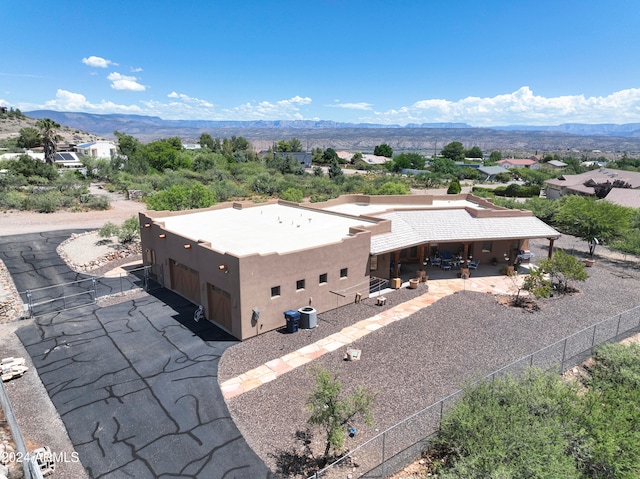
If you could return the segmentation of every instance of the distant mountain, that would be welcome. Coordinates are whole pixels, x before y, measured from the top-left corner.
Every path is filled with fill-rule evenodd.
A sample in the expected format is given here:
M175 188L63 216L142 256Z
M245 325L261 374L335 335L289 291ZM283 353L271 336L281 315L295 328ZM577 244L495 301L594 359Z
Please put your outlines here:
M557 131L586 136L600 135L626 137L640 137L640 123L618 124L590 124L568 123L555 126L538 126L516 125L493 127L493 129L511 131Z
M114 130L131 135L145 142L178 135L184 142L196 142L202 133L208 133L215 137L226 138L236 135L246 137L257 149L267 149L277 141L294 137L299 138L306 149L317 147L371 152L376 144L388 143L395 151L411 151L438 152L448 143L459 140L467 148L478 146L484 151L501 150L503 154L522 155L538 152L588 152L594 150L631 153L640 152L640 124L613 125L566 124L555 126L537 126L517 125L488 128L473 127L465 123L427 123L406 125L355 124L330 121L294 120L250 121L165 120L158 117L137 115L110 114L102 115L78 112L61 112L49 110L39 110L24 113L33 118L49 118L61 124L107 138L114 138Z

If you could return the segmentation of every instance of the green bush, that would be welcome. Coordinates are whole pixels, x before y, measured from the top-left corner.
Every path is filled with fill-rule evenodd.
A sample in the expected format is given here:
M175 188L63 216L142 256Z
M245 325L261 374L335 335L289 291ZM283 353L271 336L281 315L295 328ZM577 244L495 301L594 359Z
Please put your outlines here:
M84 205L88 208L92 210L108 210L110 207L110 203L109 198L105 195L89 195Z
M30 209L40 213L51 213L57 211L61 206L62 195L56 190L52 190L32 195L30 196L27 203Z
M0 208L4 210L24 210L26 206L26 200L25 195L16 191L9 191L3 194L0 194Z

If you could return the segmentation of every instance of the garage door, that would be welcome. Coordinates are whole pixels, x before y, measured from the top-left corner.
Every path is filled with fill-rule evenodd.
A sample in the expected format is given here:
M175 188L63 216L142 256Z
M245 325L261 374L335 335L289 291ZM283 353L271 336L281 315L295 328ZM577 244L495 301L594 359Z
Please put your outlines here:
M208 283L207 292L208 290L208 307L209 315L208 319L215 322L223 327L230 332L232 331L231 322L231 297L229 293Z
M199 275L198 271L192 269L185 265L179 263L173 260L170 260L171 289L172 289L196 304L200 304L200 300Z

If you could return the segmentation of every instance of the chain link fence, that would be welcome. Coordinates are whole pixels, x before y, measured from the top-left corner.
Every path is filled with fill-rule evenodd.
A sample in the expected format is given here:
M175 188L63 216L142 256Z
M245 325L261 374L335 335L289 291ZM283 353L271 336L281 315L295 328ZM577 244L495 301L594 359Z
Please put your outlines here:
M463 394L464 390L458 390L449 396L407 418L367 441L338 460L308 478L311 479L328 479L354 477L372 479L385 478L405 467L420 456L428 449L430 440L437 434L443 417ZM516 376L532 367L560 373L580 364L592 356L596 346L607 343L617 342L640 332L640 306L621 313L575 333L563 339L514 362L490 374L483 379L485 381L509 375Z

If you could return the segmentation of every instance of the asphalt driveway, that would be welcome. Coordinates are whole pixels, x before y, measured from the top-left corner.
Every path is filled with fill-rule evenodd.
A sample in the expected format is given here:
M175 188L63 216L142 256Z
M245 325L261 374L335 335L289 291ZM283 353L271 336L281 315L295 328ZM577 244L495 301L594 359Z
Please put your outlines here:
M271 477L270 471L249 447L231 419L218 385L217 376L219 357L235 341L206 322L194 323L193 318L194 305L163 289L104 308L93 305L38 317L33 325L20 328L17 333L29 353L83 463L91 477L175 478L179 477L222 478L250 478ZM0 254L20 291L41 287L56 282L73 280L83 276L71 271L55 252L57 245L69 236L70 231L29 235L0 237Z

